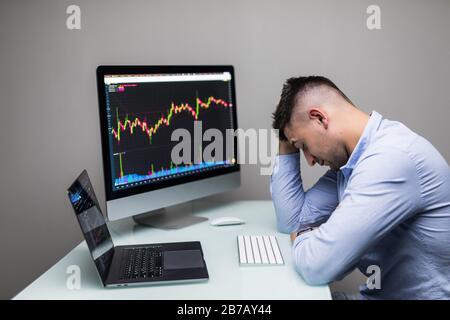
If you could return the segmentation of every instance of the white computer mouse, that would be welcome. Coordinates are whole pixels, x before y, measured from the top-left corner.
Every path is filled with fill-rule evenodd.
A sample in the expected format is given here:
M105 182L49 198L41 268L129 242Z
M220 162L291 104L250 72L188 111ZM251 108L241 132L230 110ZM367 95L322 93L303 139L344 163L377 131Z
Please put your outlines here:
M241 219L236 217L218 217L220 218L216 218L210 221L210 224L213 226L223 226L234 225L243 224L246 222Z

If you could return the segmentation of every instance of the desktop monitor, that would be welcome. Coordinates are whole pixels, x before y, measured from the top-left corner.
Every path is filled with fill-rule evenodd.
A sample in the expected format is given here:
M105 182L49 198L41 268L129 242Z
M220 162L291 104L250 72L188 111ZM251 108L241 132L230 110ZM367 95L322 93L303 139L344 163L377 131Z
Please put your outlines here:
M233 134L231 148L228 140L230 133L237 129L236 102L234 80L234 70L232 66L98 66L97 71L97 78L103 165L107 217L110 221L128 217L150 217L148 213L161 213L161 209L195 199L223 192L240 186L240 167L237 161L237 137ZM222 141L214 141L216 136L205 139L207 130L222 134ZM204 151L208 149L210 156L205 160ZM214 142L218 143L213 152L210 144Z

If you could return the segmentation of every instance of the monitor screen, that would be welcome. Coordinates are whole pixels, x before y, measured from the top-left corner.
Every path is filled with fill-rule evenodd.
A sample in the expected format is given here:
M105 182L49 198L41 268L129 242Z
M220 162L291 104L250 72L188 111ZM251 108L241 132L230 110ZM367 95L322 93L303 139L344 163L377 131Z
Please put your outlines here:
M227 136L237 128L234 91L234 72L231 66L217 67L187 67L154 67L100 66L97 72L98 80L104 168L107 200L117 199L126 196L210 177L238 170L235 140L231 149ZM204 135L210 128L221 134L222 140L216 141L215 136L206 140ZM206 158L204 151L209 149L210 152ZM210 143L218 143L212 148Z
M103 215L100 208L88 175L85 169L69 188L68 193L69 199L75 212L76 216L89 249L94 260L98 271L103 281L106 279L109 269L114 250L114 246Z

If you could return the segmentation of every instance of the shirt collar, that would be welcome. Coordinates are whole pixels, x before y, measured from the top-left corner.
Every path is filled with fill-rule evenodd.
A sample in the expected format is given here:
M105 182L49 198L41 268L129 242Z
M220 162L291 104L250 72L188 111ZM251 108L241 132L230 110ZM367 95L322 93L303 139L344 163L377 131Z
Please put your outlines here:
M364 152L367 148L371 139L376 132L382 120L382 116L378 113L376 111L372 111L370 115L369 121L368 121L364 130L356 146L349 158L346 164L340 168L341 172L348 178L350 175L354 167Z

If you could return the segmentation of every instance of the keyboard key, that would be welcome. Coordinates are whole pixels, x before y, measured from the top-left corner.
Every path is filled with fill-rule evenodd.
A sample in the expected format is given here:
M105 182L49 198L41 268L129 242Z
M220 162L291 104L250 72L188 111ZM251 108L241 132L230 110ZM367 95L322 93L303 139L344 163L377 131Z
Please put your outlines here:
M247 260L249 264L253 264L254 262L253 252L252 250L250 236L244 236L245 247L246 251Z
M259 250L256 236L251 236L251 241L254 258L256 264L260 264L261 262L260 252Z
M269 262L266 249L264 243L263 237L261 236L257 236L258 245L260 249L261 257L263 265L264 264L268 264Z
M277 264L284 264L279 247L278 246L277 240L276 240L275 236L270 236L270 240L272 244L272 246L275 256Z
M275 257L273 252L271 243L269 238L268 237L264 237L264 242L268 256L270 265L271 264L276 264L276 262Z
M239 253L240 263L244 264L248 262L247 261L245 249L244 240L243 236L238 236L238 245Z

